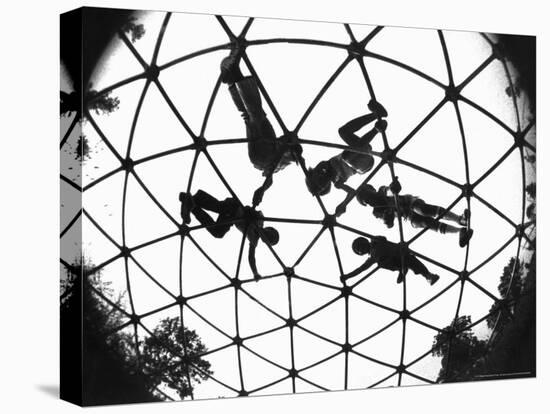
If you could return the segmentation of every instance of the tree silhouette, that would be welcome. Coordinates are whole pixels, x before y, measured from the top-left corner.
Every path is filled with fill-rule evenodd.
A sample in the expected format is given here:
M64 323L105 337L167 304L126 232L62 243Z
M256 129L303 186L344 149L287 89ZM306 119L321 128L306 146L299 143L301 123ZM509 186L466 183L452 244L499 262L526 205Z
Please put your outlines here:
M515 82L515 83L505 88L505 93L510 97L514 96L519 97L521 96L521 89L518 82Z
M512 319L515 312L515 308L521 294L523 282L521 275L521 271L524 265L516 257L512 257L504 268L500 280L498 287L502 300L493 304L490 310L490 314L487 319L487 324L490 329L495 329L498 318L500 329ZM499 310L501 311L499 316Z
M149 385L153 388L163 383L175 390L182 399L192 394L193 389L192 382L198 383L209 378L213 373L210 369L211 365L208 361L202 359L200 355L207 351L196 332L181 326L179 317L164 318L153 331L154 335L145 339L143 343L143 353L142 358L144 369Z
M109 114L113 112L119 108L120 101L118 97L111 97L109 93L97 96L97 90L90 89L88 92L88 108L91 112L92 110L98 115Z
M82 163L83 162L90 158L90 146L88 140L85 135L81 134L78 139L77 144L75 151L75 159Z
M132 15L125 23L122 28L123 32L130 34L132 43L141 38L145 33L144 24L137 24L134 22L138 19Z
M111 97L110 92L97 97L97 90L90 89L87 94L87 99L89 100L88 107L89 111L94 111L97 115L110 114L119 108L120 102L119 97ZM61 91L60 94L60 116L70 116L74 111L80 118L80 107L81 103L80 94L75 91L68 93Z
M152 336L139 342L140 356L137 355L134 336L119 329L129 320L120 310L125 293L115 294L109 283L102 280L102 270L95 270L93 264L85 258L80 258L70 266L61 282L61 352L68 357L62 359L62 379L72 378L76 388L80 374L83 379L82 405L112 404L159 401L163 398L154 391L159 385L164 384L178 392L181 399L193 393L193 383L199 383L213 375L210 363L200 357L207 349L195 331L186 328L182 329L177 317L164 319L155 328ZM78 374L75 364L82 358L82 372ZM82 356L80 353L82 338Z
M529 220L533 223L535 223L531 228L528 235L532 242L527 244L526 248L530 251L534 251L536 244L536 234L534 238L532 233L536 233L536 186L536 181L531 181L525 188L526 196L527 200L526 215ZM536 163L536 154L532 153L533 154L526 153L525 158L527 163L531 164L533 171L535 171Z
M442 367L438 375L438 382L464 381L470 379L465 371L467 367L471 366L477 359L484 355L487 341L479 340L470 327L471 323L471 317L467 315L455 318L454 321L435 336L432 348L432 355L443 357L441 363Z
M503 373L507 373L506 378L522 378L536 376L536 257L534 253L530 260L525 266L526 274L523 279L521 294L515 305L513 318L507 324L498 326L498 336L494 337L487 354L477 360L468 370L468 374L472 379L479 378L501 378Z
M526 214L529 219L532 220L536 220L536 182L532 182L528 185L527 185L525 189L529 199L529 204L526 210Z
M80 100L78 94L75 92L68 93L60 90L60 116L70 116L74 112L78 112L80 108Z
M113 297L113 292L108 283L102 282L101 271L94 271L92 263L82 257L70 266L61 282L61 306L60 310L61 340L61 371L62 389L66 395L72 396L83 405L121 404L126 403L160 401L161 399L152 393L143 375L136 370L135 358L132 348L132 337L122 332L112 332L123 324L124 317L120 311L100 298L98 293L105 297ZM123 295L111 299L117 307L121 306Z
M502 298L511 297L517 300L521 291L522 283L520 275L520 272L524 264L515 257L511 257L509 261L507 266L504 267L503 271L498 288L499 292Z

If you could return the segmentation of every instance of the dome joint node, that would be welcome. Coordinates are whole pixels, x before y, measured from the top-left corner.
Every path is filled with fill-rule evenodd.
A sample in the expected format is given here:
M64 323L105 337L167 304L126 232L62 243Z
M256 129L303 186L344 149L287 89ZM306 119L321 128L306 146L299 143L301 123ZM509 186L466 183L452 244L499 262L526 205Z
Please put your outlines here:
M330 228L331 228L335 226L337 222L336 220L336 216L333 214L327 214L323 220L322 223L325 227Z
M524 227L521 223L516 226L516 236L519 237L523 237L524 235Z
M525 134L521 131L517 131L514 135L514 142L516 146L516 147L521 148L525 143Z
M181 306L185 305L187 301L187 299L181 295L180 295L176 297L176 303Z
M123 246L120 248L121 252L121 256L126 258L131 256L131 249L127 246Z
M237 289L238 289L242 286L242 282L241 280L237 278L232 278L234 279L231 279L230 285Z
M129 172L133 171L135 163L134 162L130 157L127 158L122 160L121 162L123 170Z
M445 96L448 101L455 103L459 100L460 96L460 91L455 85L451 84L445 88Z
M299 140L297 133L294 131L286 131L280 138L281 142L293 153L299 155L301 155L303 151L302 147Z
M197 151L201 152L205 151L208 144L208 142L203 136L199 136L195 138L194 146Z
M387 163L393 162L394 161L396 156L396 152L395 150L390 148L386 148L381 154L381 158Z
M346 285L341 288L341 296L345 298L351 296L353 289L353 287L351 286Z
M462 187L462 195L467 198L472 197L473 193L473 188L472 184L468 183L465 183Z
M140 322L140 316L134 313L130 316L130 320L131 324L136 325Z
M359 59L363 56L365 52L364 45L358 42L354 41L352 41L348 46L348 53L351 58L355 59Z
M152 64L146 69L145 74L146 78L150 81L153 82L157 80L160 73L159 67L155 64Z
M352 346L349 342L345 342L347 343L342 344L342 350L344 353L348 353L351 352L353 347Z
M184 237L188 235L190 231L190 229L188 225L184 223L179 225L179 234Z
M233 39L233 49L237 51L239 55L243 56L242 55L248 45L248 41L243 37L239 36Z
M284 271L284 275L289 278L295 275L295 272L293 267L285 267Z

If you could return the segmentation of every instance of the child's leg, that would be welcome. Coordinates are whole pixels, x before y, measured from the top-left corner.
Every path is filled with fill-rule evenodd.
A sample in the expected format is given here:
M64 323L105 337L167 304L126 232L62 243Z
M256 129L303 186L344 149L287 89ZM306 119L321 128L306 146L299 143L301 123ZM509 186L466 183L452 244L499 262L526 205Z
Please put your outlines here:
M246 135L248 139L248 153L251 161L255 167L265 171L275 162L277 162L278 151L277 138L274 130L262 107L262 102L260 93L254 78L250 77L245 77L234 85L243 109L243 117L246 123Z
M228 56L223 59L220 65L220 79L223 83L230 84L230 85L242 79L243 77L239 67L240 61L240 57L238 49L233 49Z
M445 208L438 206L429 204L418 198L413 204L413 210L418 213L424 216L435 217L442 215L442 218L457 223L461 224L461 217L450 211L445 213Z
M471 238L473 234L473 230L466 227L459 227L443 222L438 221L432 217L428 217L420 215L414 212L413 212L408 216L410 220L413 227L427 228L444 234L457 234L458 232L459 238L459 243L460 247L464 247L468 242Z
M416 228L427 228L434 231L439 232L443 234L452 233L457 233L462 229L443 222L440 222L435 219L431 217L425 216L412 212L409 216L412 225Z
M218 213L220 213L223 206L221 202L206 192L202 190L198 190L193 197L193 199L195 206L204 209Z
M218 216L215 226L207 228L207 229L214 237L218 238L222 238L230 229L232 224L231 223L227 223L227 218L222 216Z
M409 253L406 258L406 265L413 273L421 275L426 279L431 282L433 276L422 262L413 255Z
M211 235L217 238L221 238L229 231L231 224L222 223L227 220L218 213L222 212L223 204L215 198L202 190L198 190L196 194L193 196L194 206L191 212L195 217L206 229ZM219 214L216 221L215 222L212 218L205 210L213 211Z
M360 146L363 138L370 137L369 141L373 138L377 131L374 129L370 131L363 137L359 137L354 133L366 125L376 120L377 119L376 114L370 113L351 120L341 127L339 128L338 132L340 136L349 146L356 147Z
M206 211L199 207L195 206L191 211L200 224L204 226L211 235L215 237L222 237L218 235L215 226L215 222Z
M463 224L464 220L463 222L462 216L460 216L456 214L451 211L447 211L443 216L443 219L447 220L452 221L458 224Z
M429 204L420 199L416 199L412 204L412 209L417 213L423 216L432 217L436 217L442 213L443 213L444 209L438 206Z
M242 102L252 123L260 123L267 119L262 107L262 102L259 90L255 80L253 77L247 76L240 80L234 84L240 96Z
M375 113L377 117L382 118L387 117L387 112L383 105L379 102L373 99L371 99L367 105L371 112Z
M248 123L249 119L248 112L247 114L246 108L243 102L235 84L231 84L228 88L232 99L236 107L241 114L242 118L244 119L245 123Z

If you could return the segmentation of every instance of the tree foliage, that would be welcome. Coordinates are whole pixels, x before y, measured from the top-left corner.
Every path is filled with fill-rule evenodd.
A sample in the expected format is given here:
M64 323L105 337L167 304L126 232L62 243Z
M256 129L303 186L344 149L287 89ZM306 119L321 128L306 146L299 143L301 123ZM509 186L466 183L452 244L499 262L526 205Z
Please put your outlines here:
M531 310L534 306L531 299L525 301L526 279L523 275L524 267L534 281L534 255L527 266L515 257L510 258L501 275L498 290L502 299L494 303L486 320L488 327L495 330L497 334L490 346L487 341L479 339L471 329L471 316L461 316L457 318L434 337L432 355L442 357L438 381L442 382L461 381L477 379L476 375L489 375L505 366L510 367L514 364L506 359L510 357L506 351L507 347L504 343L518 348L522 347L522 336L513 333L519 329L508 329L521 323L526 326L535 322L524 315L531 315ZM532 361L526 357L519 365L532 367ZM491 358L491 365L486 362L486 358ZM531 339L525 338L526 344ZM529 291L534 291L533 286ZM518 318L523 320L519 323Z
M454 321L435 336L432 349L432 355L442 357L442 367L438 376L438 382L460 381L465 379L464 376L468 367L484 354L486 349L486 342L478 339L470 327L471 323L471 317L468 315L455 318Z
M145 33L145 29L143 24L136 24L136 17L130 17L124 25L123 24L122 30L126 33L130 35L132 43L142 38Z
M80 100L76 92L67 93L63 91L60 91L60 116L70 116L74 112L78 112L80 104Z
M102 280L101 270L95 270L93 264L83 258L70 266L61 282L61 351L63 355L61 368L63 389L72 388L73 395L81 395L83 405L93 405L161 401L161 396L155 390L157 386L164 384L174 389L182 398L192 393L194 383L207 379L210 372L210 363L198 356L207 350L194 330L182 329L178 322L180 318L164 319L154 330L154 336L137 343L132 329L124 330L118 329L129 321L123 310L124 293L117 296L109 284ZM184 342L189 362L182 360ZM188 363L192 384L188 383L186 375ZM80 389L80 378L83 383Z
M470 371L472 376L481 375L485 378L491 377L499 378L501 373L508 373L507 378L523 378L536 375L536 253L531 258L525 267L526 273L522 281L522 289L521 294L514 306L513 318L504 324L497 325L498 335L494 337L488 355L480 360Z
M76 148L75 149L75 159L82 163L83 162L84 162L90 158L90 146L87 137L83 134L81 134L78 139Z
M120 101L118 97L112 97L110 92L98 96L98 92L95 90L90 88L86 95L86 100L88 103L88 109L95 112L98 115L109 114L119 109ZM75 91L68 93L61 91L60 94L60 112L61 116L69 116L74 112L78 114L80 112L81 102L80 93Z
M517 300L521 291L522 284L521 275L521 271L523 267L523 263L514 257L510 257L508 264L504 268L501 276L499 285L498 286L498 290L502 298L510 297Z
M175 390L182 399L192 394L193 386L189 382L200 383L214 373L210 370L211 364L199 356L208 350L195 331L181 326L179 317L164 318L153 331L153 336L147 337L143 343L143 355L144 371L151 387L155 387L163 383Z
M501 327L510 322L514 315L516 306L522 291L523 282L521 273L524 266L522 262L516 259L516 257L512 257L503 269L498 288L502 301L494 303L491 308L489 317L487 319L487 324L490 329L496 329L497 319Z
M535 182L531 182L530 184L526 186L526 191L528 198L529 203L526 209L526 213L527 217L531 220L536 220L536 184Z
M94 111L98 115L109 114L113 112L119 108L120 102L119 97L110 97L110 92L97 97L97 91L90 89L88 93L90 101L89 102L88 107L90 111Z
M124 316L117 308L121 306L122 296L114 297L114 293L107 282L102 281L101 271L94 271L91 263L84 258L74 262L67 271L61 285L61 373L62 391L79 399L83 405L95 405L161 401L151 390L141 374L136 370L135 357L133 351L131 335L123 332L112 332L123 324ZM112 297L113 306L100 297Z

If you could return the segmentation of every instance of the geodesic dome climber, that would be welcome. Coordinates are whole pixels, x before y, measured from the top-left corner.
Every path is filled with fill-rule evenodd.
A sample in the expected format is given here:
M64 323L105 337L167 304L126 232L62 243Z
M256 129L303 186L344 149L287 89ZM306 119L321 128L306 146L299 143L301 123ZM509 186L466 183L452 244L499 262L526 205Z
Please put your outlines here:
M114 315L105 338L125 343L125 358L133 373L156 378L146 384L161 399L207 398L424 384L471 379L483 371L506 334L503 329L524 306L535 243L534 183L535 123L528 97L498 35L358 25L148 12L135 14L120 27L90 80L83 110L79 110L76 88L62 81L62 195L62 267L70 280L79 264L95 282L89 285L93 299ZM68 198L82 196L82 208L72 209ZM258 149L256 136L266 139Z

